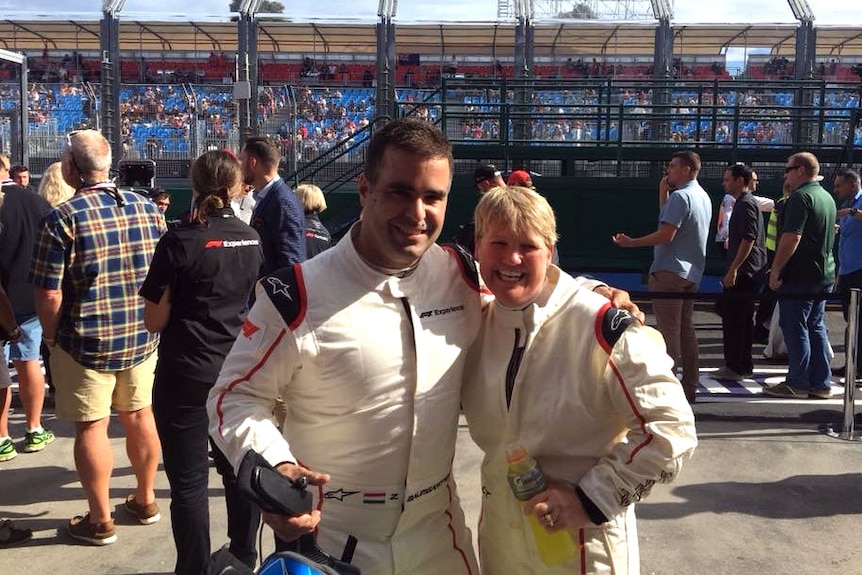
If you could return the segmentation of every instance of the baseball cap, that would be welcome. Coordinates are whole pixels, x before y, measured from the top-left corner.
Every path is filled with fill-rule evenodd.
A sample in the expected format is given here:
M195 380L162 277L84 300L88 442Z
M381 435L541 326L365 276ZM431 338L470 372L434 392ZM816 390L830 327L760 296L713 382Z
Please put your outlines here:
M532 187L532 179L530 175L527 171L521 170L516 170L511 172L507 180L507 185L511 186Z
M474 181L477 183L485 181L501 175L501 172L492 164L486 164L478 167L474 172Z

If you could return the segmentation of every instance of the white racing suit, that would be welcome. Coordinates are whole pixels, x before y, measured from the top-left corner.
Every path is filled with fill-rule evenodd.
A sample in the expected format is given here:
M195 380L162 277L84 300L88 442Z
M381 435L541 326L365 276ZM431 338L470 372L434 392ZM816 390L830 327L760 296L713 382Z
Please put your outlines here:
M647 494L654 483L671 481L696 445L694 419L659 332L641 325L629 313L610 307L608 300L579 287L574 279L552 266L544 289L538 300L524 310L508 310L495 303L485 310L479 338L469 357L463 392L463 404L473 438L486 454L482 465L483 503L479 531L480 559L483 575L600 573L632 575L640 572L633 504ZM593 524L572 533L578 553L563 565L549 568L541 563L522 506L514 497L507 482L506 447L520 443L536 459L547 478L566 481L576 487Z
M349 233L338 245L297 266L285 268L258 282L257 298L208 401L212 437L236 467L249 447L261 453L270 463L297 462L313 470L331 474L331 483L311 490L322 516L317 539L320 547L339 557L349 534L359 539L353 562L366 575L479 575L470 532L466 527L451 471L456 439L462 376L467 352L479 329L481 302L478 278L473 262L448 249L433 245L410 275L400 278L376 271L359 259ZM283 438L272 421L273 402L281 395L287 407Z

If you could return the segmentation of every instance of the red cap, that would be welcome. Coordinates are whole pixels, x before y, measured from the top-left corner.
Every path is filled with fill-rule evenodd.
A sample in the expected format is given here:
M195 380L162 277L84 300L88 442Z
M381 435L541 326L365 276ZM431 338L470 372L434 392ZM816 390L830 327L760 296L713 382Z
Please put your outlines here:
M527 171L521 170L517 170L510 173L507 180L507 185L512 186L518 186L531 188L533 185L531 177Z

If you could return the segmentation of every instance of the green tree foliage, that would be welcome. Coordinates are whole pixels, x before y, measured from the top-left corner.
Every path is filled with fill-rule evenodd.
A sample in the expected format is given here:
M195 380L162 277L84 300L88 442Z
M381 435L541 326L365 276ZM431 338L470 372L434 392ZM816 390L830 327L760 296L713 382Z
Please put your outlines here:
M595 10L586 2L574 2L571 10L562 12L557 15L557 18L566 19L597 20L599 17Z

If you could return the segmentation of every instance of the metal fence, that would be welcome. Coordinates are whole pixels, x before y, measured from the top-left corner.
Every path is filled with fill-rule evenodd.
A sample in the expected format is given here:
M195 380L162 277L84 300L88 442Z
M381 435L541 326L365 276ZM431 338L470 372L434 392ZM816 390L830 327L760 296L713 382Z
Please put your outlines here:
M862 128L852 121L860 106L858 85L821 82L759 82L732 81L696 82L619 81L469 80L444 79L443 88L422 103L398 103L405 110L424 106L432 119L440 118L442 128L453 142L587 146L603 145L706 144L714 146L787 148L797 146L843 146L849 137L862 146Z
M787 150L801 147L838 148L854 143L862 147L862 130L858 122L860 101L857 85L824 82L668 81L446 79L441 88L431 90L397 89L397 115L412 115L438 124L456 146L480 145L566 147L558 156L571 155L571 149L645 149L658 146L690 146L729 150ZM191 160L208 149L223 148L237 150L240 140L230 86L186 84L174 85L124 84L121 88L123 159L154 159L159 177L185 177ZM257 131L273 136L282 146L285 173L293 173L322 157L339 156L328 169L335 170L339 162L352 166L365 141L356 135L378 115L372 88L266 86L257 93ZM101 106L99 85L33 84L28 89L30 130L28 145L31 169L36 175L59 158L65 134L74 129L98 126ZM634 157L607 170L596 156L583 172L642 175L654 168ZM531 167L555 176L573 173L548 152ZM14 113L16 84L0 84L3 111ZM11 138L8 119L0 115L0 148Z

